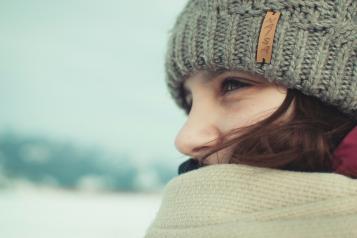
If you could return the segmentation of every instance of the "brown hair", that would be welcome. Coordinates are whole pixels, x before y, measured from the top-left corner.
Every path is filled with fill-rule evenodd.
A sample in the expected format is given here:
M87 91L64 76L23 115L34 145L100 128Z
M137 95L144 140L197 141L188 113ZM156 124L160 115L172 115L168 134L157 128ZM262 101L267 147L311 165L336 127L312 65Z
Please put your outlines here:
M244 164L261 167L265 167L296 171L317 172L333 172L332 164L333 152L340 142L353 127L357 125L357 120L352 117L341 112L335 107L326 104L314 97L306 95L295 89L288 88L286 98L278 109L268 117L252 125L242 128L238 128L232 131L229 135L239 132L240 135L216 148L204 157L203 161L208 156L230 145L235 144L233 155L229 163ZM292 103L294 104L293 111L289 119L283 123L277 123L278 119L282 117ZM200 161L201 166L205 165Z

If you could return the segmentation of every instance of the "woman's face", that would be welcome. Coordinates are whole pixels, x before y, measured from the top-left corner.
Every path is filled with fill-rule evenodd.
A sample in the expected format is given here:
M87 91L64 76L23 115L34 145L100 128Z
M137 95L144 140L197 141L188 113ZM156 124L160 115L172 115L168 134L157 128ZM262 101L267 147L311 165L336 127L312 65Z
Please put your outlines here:
M187 102L191 104L191 109L186 122L178 133L175 139L175 147L182 153L193 158L200 159L206 154L231 137L224 138L222 137L232 130L240 127L250 125L269 116L281 105L285 98L287 91L285 87L267 84L263 76L242 71L230 71L211 73L207 71L199 71L188 78L185 82L185 88L187 91ZM234 146L233 144L207 157L203 164L227 163L232 155ZM290 107L287 114L291 113ZM256 83L247 82L251 81Z

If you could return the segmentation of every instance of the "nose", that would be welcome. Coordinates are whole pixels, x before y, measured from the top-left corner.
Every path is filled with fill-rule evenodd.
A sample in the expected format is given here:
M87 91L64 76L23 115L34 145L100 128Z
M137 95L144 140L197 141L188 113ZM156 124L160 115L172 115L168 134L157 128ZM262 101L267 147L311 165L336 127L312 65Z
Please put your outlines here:
M188 156L195 158L199 158L210 151L221 143L221 132L216 124L214 119L206 114L193 113L189 115L189 116L186 122L177 135L175 139L175 145L178 150L182 153Z

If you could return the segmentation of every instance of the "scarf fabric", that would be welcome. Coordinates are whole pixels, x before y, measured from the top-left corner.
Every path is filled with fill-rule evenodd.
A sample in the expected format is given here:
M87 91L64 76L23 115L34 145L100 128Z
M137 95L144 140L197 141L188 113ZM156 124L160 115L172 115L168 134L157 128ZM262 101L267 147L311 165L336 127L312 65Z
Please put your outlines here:
M164 188L162 202L154 220L146 231L145 238L264 238L323 238L353 238L357 237L357 180L336 173L306 172L288 171L237 164L215 164L193 170L173 178Z

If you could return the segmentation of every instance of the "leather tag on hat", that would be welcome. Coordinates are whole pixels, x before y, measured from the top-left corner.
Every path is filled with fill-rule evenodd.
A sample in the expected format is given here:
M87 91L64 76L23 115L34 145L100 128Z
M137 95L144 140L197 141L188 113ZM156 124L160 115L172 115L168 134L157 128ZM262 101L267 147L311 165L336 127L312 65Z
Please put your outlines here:
M268 11L263 21L263 23L260 32L258 45L256 55L256 62L259 63L270 63L272 57L273 43L277 25L280 18L281 13L279 12Z

